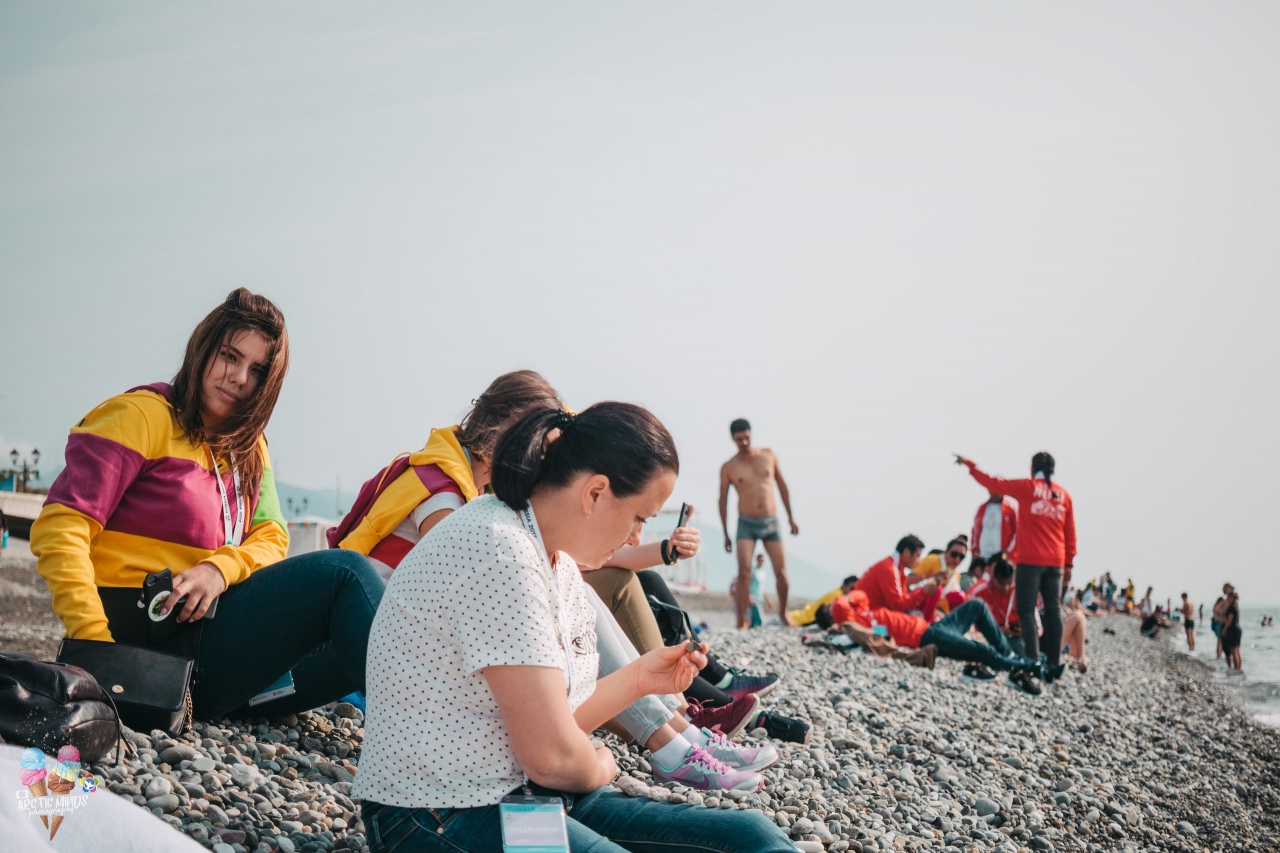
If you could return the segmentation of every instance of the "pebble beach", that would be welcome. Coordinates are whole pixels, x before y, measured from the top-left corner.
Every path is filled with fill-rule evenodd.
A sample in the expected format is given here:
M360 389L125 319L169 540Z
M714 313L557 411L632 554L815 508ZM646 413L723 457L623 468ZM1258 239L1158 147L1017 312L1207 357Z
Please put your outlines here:
M1161 641L1144 640L1132 618L1090 619L1088 674L1069 673L1034 699L1017 692L1003 680L978 684L961 679L959 664L941 659L933 672L870 656L802 646L799 631L768 627L744 634L716 631L710 639L722 658L748 671L776 671L784 677L764 706L813 723L811 741L805 746L775 742L783 759L767 772L762 793L712 797L671 784L654 785L645 755L609 736L622 773L616 785L627 794L709 808L756 808L789 832L801 851L1173 851L1280 850L1280 733L1261 726L1211 678L1204 664ZM345 703L282 719L222 720L200 724L177 740L160 733L127 732L130 751L122 765L107 762L93 766L116 796L126 797L215 852L363 850L367 838L349 787L358 769L364 722L359 710ZM2 645L51 655L46 593L31 566L8 558L1 568L11 606Z

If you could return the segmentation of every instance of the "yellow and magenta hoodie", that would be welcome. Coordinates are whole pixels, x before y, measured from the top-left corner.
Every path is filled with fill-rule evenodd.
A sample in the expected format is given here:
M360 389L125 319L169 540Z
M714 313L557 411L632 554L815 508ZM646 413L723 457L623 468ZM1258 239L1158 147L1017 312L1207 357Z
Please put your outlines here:
M42 510L31 531L31 550L38 560L37 569L51 590L53 609L63 622L68 638L112 640L97 587L140 588L147 575L170 567L175 574L206 561L221 570L228 586L244 581L256 570L282 560L288 552L288 532L279 504L265 438L258 439L264 474L259 484L242 483L243 506L232 506L233 524L242 511L250 520L240 545L226 545L222 501L215 476L222 477L228 498L234 502L233 476L226 459L218 459L216 476L207 446L193 444L184 436L176 418L168 384L160 383L131 389L100 404L72 428L65 454L66 467L54 481Z
M454 491L466 503L478 496L469 457L456 438L457 425L442 429L433 429L424 448L416 452L397 456L392 463L364 484L353 506L339 526L328 531L329 546L356 551L377 560L393 570L418 540L416 531L407 537L396 535L396 530L418 505L434 494L444 491Z

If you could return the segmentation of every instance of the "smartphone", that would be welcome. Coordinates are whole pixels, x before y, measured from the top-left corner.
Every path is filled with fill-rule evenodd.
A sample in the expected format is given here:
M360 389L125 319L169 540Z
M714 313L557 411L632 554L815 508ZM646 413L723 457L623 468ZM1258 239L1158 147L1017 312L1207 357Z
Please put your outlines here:
M682 503L682 506L678 518L676 526L677 529L686 526L690 513L690 506L686 503Z
M150 622L149 631L150 639L154 642L165 639L177 631L177 617L186 599L179 600L167 614L163 613L164 607L173 593L173 579L171 569L167 568L162 571L150 574L144 579L142 597L140 602L144 608Z
M559 798L524 795L510 795L503 798L499 804L504 853L569 853L566 821L563 801Z

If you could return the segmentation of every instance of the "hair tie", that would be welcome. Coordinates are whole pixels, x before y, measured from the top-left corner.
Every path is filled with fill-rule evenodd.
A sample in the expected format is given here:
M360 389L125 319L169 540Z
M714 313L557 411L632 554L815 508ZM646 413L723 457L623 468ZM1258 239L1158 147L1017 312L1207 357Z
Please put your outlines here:
M557 416L555 426L561 430L562 434L575 424L576 418L571 412L561 411Z

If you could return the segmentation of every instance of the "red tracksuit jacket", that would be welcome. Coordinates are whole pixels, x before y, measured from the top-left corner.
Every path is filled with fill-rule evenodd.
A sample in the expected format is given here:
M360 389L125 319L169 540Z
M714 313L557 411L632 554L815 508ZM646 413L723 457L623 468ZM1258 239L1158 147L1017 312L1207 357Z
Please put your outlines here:
M1011 559L1016 560L1017 530L1017 505L1015 501L1006 496L1002 499L1001 508L1001 551L1009 554ZM989 502L984 502L977 510L971 534L970 549L977 554L980 546L984 518Z
M1017 521L1017 562L1021 564L1057 567L1072 565L1076 554L1076 535L1071 497L1062 486L1055 482L1051 485L1044 479L1027 479L1005 480L986 474L971 462L967 465L975 480L992 492L1014 498L1018 502Z
M873 610L883 607L895 611L904 612L921 608L927 595L922 587L908 593L903 571L899 568L899 555L891 555L878 562L864 572L855 585L855 590L865 592L868 599L868 609Z

